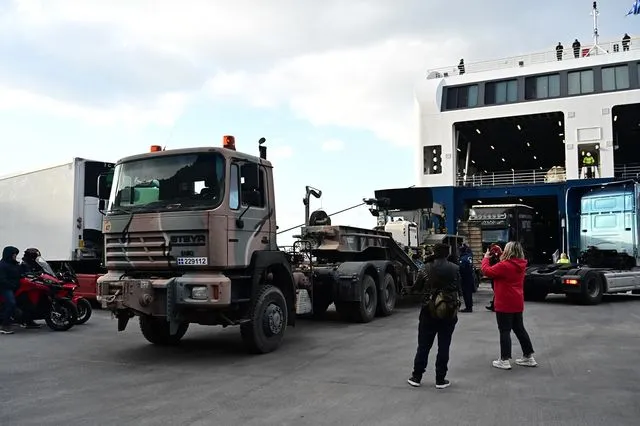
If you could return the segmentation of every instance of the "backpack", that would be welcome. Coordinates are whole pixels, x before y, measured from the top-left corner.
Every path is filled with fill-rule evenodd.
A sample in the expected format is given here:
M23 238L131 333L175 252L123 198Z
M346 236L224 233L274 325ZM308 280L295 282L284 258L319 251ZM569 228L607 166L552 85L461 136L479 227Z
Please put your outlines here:
M448 278L438 275L432 276L431 285L432 294L427 303L427 307L432 318L441 319L452 319L456 317L461 304L456 290L445 284L442 280L446 280Z
M433 318L442 319L452 319L456 317L459 307L460 309L461 304L458 298L457 293L444 291L439 291L433 295L428 303L428 308L430 313Z

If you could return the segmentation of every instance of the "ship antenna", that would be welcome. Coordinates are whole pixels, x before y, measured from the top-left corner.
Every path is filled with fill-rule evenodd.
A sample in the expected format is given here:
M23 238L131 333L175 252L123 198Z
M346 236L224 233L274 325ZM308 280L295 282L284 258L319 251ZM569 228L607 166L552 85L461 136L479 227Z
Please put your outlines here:
M586 56L590 56L593 52L606 54L609 53L598 44L599 37L598 26L598 18L599 12L597 6L597 2L593 1L592 7L592 11L591 15L593 16L593 46L589 50Z

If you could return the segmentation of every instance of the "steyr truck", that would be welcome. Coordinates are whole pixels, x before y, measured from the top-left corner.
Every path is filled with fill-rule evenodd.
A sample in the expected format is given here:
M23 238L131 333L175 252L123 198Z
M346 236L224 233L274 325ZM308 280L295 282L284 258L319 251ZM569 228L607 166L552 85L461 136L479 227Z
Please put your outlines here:
M142 334L151 343L165 345L178 343L191 323L228 326L239 325L242 339L252 353L265 353L275 350L281 343L287 326L294 326L297 312L321 316L333 302L342 318L358 322L370 322L376 314L383 316L392 314L398 296L413 285L419 268L387 232L344 226L334 226L326 213L320 210L309 214L308 204L310 196L320 197L320 191L307 187L305 225L292 250L279 250L276 244L276 215L272 164L267 160L264 137L259 140L260 157L237 152L233 136L224 136L223 147L191 148L165 151L154 145L150 152L121 159L116 165L104 220L106 274L98 280L99 301L117 317L119 331L124 330L131 318L138 315ZM299 298L312 303L296 303Z
M599 304L605 294L626 293L630 291L636 294L640 294L640 255L639 251L640 219L638 212L640 200L640 186L636 181L628 180L595 185L590 187L575 187L567 190L567 209L566 216L569 247L574 247L570 251L574 258L574 263L533 266L527 269L524 287L525 299L543 301L549 293L564 294L572 302L590 305Z

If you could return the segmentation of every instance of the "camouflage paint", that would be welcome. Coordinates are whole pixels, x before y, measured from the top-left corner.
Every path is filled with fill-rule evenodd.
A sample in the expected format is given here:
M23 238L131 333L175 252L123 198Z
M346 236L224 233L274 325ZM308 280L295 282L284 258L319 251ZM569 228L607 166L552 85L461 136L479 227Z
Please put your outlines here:
M99 298L104 306L116 310L128 307L143 313L158 315L166 315L166 287L176 285L176 302L185 305L217 307L229 306L231 299L231 280L224 275L225 270L249 268L254 251L277 250L273 177L271 163L254 156L223 148L191 148L186 149L156 152L138 155L122 159L119 163L164 155L175 155L217 151L226 158L225 187L223 202L216 209L195 211L175 210L148 213L142 212L131 214L108 214L103 221L103 232L105 240L105 263L108 273L99 279ZM258 164L265 173L265 208L240 206L237 211L229 207L230 181L230 165L235 162L249 162ZM187 287L194 285L209 287L209 297L206 301L190 299ZM177 265L177 257L207 257L207 265ZM236 221L244 211L242 218L243 226L239 227Z

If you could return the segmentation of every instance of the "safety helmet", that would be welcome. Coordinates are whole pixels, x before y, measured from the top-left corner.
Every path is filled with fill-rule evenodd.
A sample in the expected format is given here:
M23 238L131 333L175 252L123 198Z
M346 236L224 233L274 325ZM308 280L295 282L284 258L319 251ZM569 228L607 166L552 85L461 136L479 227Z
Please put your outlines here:
M41 256L41 255L40 251L36 248L29 248L24 251L23 257L23 261L30 262L35 262L36 259Z

